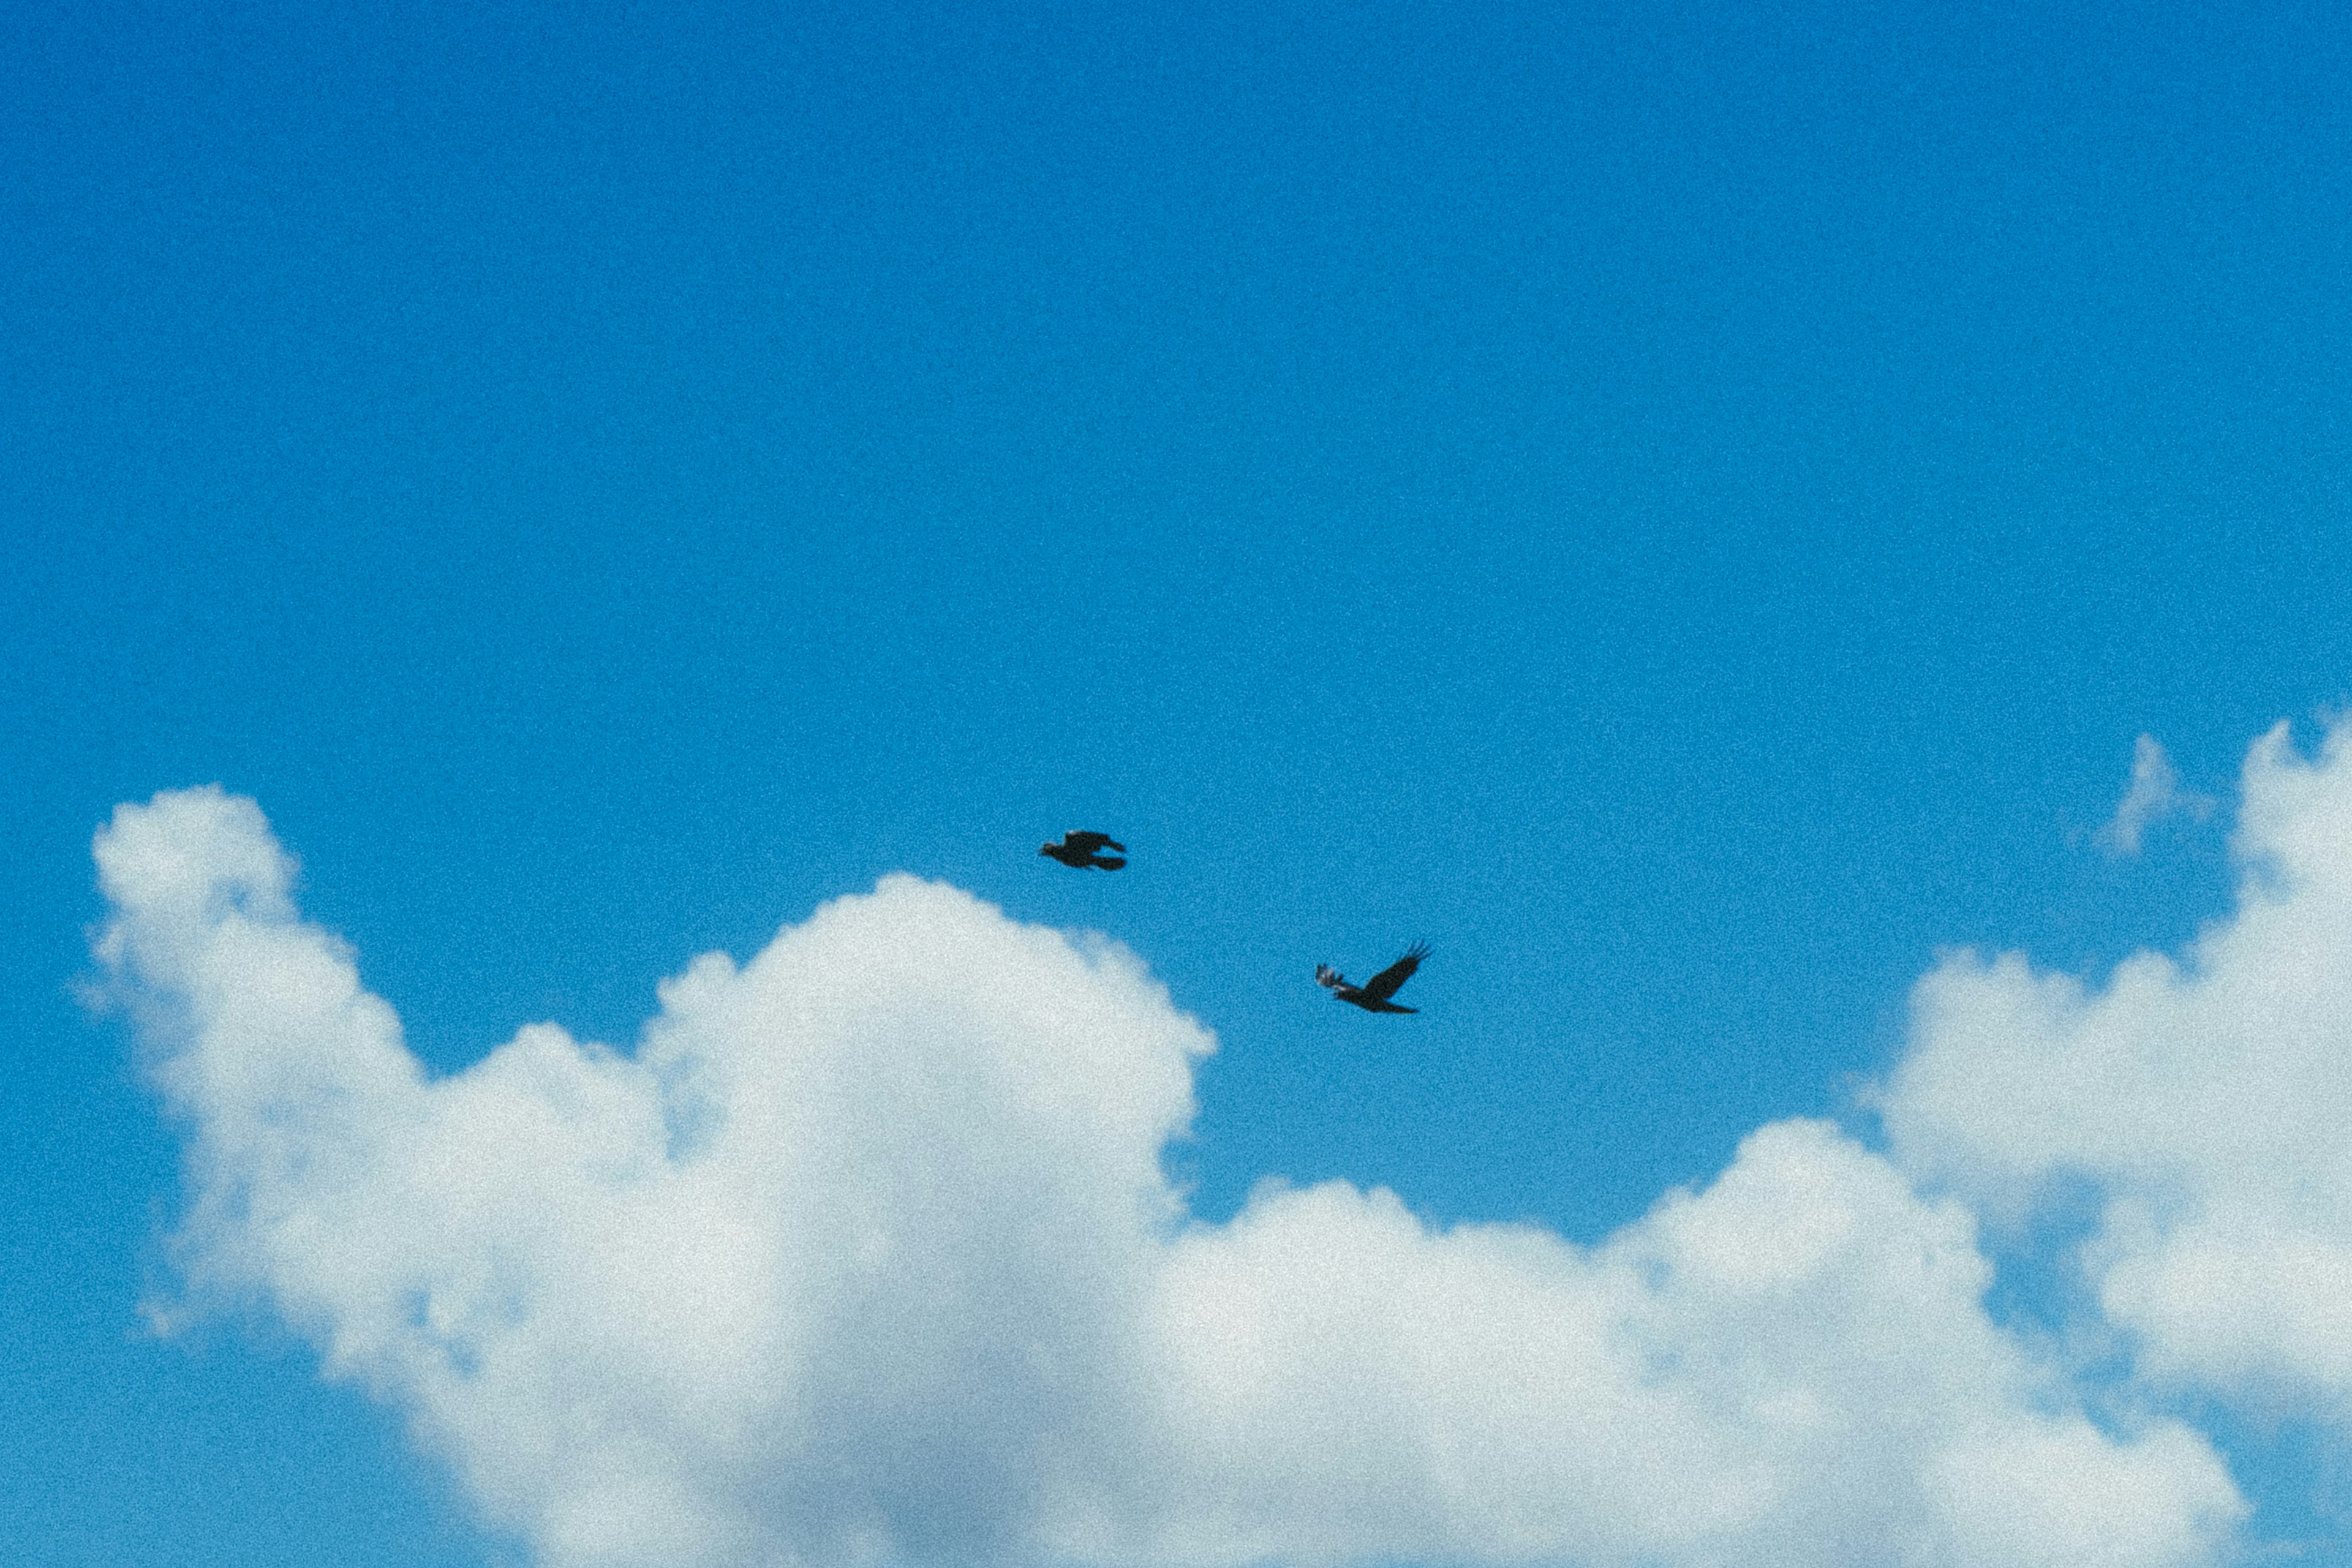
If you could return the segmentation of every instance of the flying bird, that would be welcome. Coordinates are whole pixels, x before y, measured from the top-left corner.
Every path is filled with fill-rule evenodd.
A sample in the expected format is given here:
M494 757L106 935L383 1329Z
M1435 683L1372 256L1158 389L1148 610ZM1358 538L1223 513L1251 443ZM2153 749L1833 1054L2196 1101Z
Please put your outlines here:
M1041 847L1039 855L1052 858L1066 865L1077 868L1091 868L1112 870L1124 867L1128 863L1122 857L1098 854L1104 848L1124 852L1125 847L1104 833L1079 830L1067 831L1059 844L1048 843Z
M1334 999L1353 1005L1370 1012L1412 1014L1419 1010L1396 1005L1389 1000L1415 972L1429 952L1426 944L1417 943L1398 960L1360 986L1349 984L1339 972L1328 965L1318 965L1316 973L1317 983L1331 990Z

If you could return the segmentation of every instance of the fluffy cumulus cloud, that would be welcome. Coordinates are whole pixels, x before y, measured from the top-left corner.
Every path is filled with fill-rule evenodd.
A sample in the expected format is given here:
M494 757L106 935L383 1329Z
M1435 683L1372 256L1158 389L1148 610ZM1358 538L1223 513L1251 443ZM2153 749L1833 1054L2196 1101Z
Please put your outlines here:
M1123 949L1020 925L957 889L901 877L827 906L742 966L710 954L660 987L661 1012L625 1056L535 1025L462 1074L425 1075L344 948L291 906L289 864L252 802L199 790L121 808L96 847L112 916L99 948L150 1040L155 1079L191 1139L184 1258L192 1297L257 1303L315 1342L327 1369L401 1408L487 1513L553 1568L919 1562L1199 1565L1392 1562L2145 1568L2220 1561L2243 1505L2210 1446L2179 1424L2094 1425L2056 1373L1989 1321L1973 1217L1822 1122L1759 1130L1719 1178L1590 1249L1524 1226L1428 1226L1385 1191L1266 1188L1229 1225L1191 1221L1160 1162L1192 1114L1192 1068L1213 1042ZM2085 1057L2071 1072L2094 1094L2105 1049L2079 1024L2090 1004L2019 969L1958 965L1929 986L1937 1031L1989 1007ZM2116 1240L2109 1274L2123 1307L2165 1295L2167 1270L2315 1268L2343 1243L2323 1226L2263 1255L2167 1252L2197 1221L2146 1202ZM2298 877L2303 814L2335 787L2273 758L2263 842ZM2153 970L2116 986L2137 1018L2212 984ZM2059 1157L2058 1110L2042 1142L1996 1151L2023 1186ZM2242 981L2344 988L2311 953ZM1979 1122L1964 1118L1913 1142L1971 1159Z
M2178 959L2145 952L2120 965L2102 986L2033 970L2021 957L1955 954L1918 985L1913 1046L1889 1085L1884 1114L1896 1153L1924 1179L2003 1220L2023 1217L2063 1183L2099 1194L2099 1221L2077 1261L2106 1319L2128 1331L2141 1368L2154 1377L2215 1394L2342 1419L2352 1416L2352 729L2335 727L2313 760L2297 754L2283 724L2249 752L2235 847L2245 868L2237 909Z

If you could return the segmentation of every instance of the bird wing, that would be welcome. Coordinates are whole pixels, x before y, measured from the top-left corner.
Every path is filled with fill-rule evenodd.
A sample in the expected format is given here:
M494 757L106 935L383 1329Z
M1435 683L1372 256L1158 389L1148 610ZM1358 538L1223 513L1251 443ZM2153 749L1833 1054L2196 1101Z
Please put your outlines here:
M1072 830L1065 834L1064 847L1086 854L1092 854L1104 847L1123 848L1104 833L1083 830Z
M1405 954L1365 983L1360 989L1365 994L1376 1000L1386 1001L1413 974L1428 952L1426 945L1417 943Z

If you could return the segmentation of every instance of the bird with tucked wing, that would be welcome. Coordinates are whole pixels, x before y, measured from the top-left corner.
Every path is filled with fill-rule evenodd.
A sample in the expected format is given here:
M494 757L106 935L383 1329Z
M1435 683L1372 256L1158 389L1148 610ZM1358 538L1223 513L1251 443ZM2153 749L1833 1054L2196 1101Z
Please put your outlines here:
M1048 843L1041 847L1039 854L1076 868L1091 868L1113 871L1125 866L1124 846L1103 833L1082 830L1067 831L1059 844ZM1105 848L1122 852L1118 856L1099 854Z
M1331 990L1334 998L1370 1012L1410 1014L1419 1010L1393 1004L1390 999L1415 972L1429 952L1425 944L1416 944L1399 959L1360 986L1349 984L1341 973L1328 965L1318 965L1316 973L1317 983Z

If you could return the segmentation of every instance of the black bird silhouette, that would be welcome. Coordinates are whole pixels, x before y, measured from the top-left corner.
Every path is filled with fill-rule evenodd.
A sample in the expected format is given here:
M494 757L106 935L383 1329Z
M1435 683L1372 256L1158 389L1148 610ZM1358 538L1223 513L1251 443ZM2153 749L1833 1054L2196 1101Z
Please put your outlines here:
M1048 843L1041 847L1039 853L1074 868L1092 868L1112 870L1124 867L1128 862L1120 857L1097 854L1105 847L1124 852L1125 847L1103 833L1081 830L1073 830L1066 833L1060 844Z
M1419 1010L1396 1005L1389 1000L1416 971L1430 951L1425 944L1417 943L1402 956L1360 986L1351 984L1337 971L1328 965L1318 965L1316 973L1317 983L1330 989L1334 998L1372 1012L1411 1014Z

